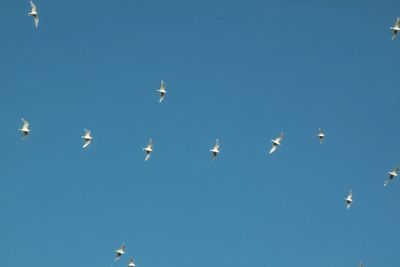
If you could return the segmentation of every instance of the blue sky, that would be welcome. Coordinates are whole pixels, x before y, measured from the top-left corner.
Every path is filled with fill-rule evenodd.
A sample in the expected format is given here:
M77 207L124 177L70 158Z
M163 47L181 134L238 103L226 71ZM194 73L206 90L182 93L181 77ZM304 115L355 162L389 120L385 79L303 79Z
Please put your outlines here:
M387 189L382 186L388 172L399 163L400 129L398 122L398 108L400 104L398 67L400 40L391 41L390 28L400 14L398 1L174 1L149 0L125 1L50 1L36 0L40 17L39 29L35 30L32 18L28 16L30 1L0 1L0 30L1 34L0 93L1 146L0 191L0 266L18 266L27 263L31 266L126 266L129 256L133 256L138 267L263 266L287 267L292 266L316 267L357 266L362 259L366 266L400 266L398 255L400 183L395 180ZM274 155L267 155L271 140L282 131L286 132L283 144ZM21 116L30 121L32 133L24 142L17 130L21 125ZM83 128L92 130L94 141L87 150L81 150ZM161 79L165 79L168 93L164 103L159 104L156 92ZM143 148L151 136L154 141L154 152L149 162L144 162ZM209 151L218 136L222 152L213 163ZM347 212L343 200L351 187L354 195L354 206ZM113 251L126 243L127 254L115 264ZM326 130L326 142L321 146L316 136L319 127Z

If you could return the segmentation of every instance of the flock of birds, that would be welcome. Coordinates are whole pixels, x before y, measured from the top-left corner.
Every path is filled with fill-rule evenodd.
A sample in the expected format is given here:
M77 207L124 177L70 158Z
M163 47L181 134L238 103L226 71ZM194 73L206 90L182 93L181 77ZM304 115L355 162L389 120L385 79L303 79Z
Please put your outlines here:
M282 141L284 137L284 133L282 131L277 138L271 140L271 147L269 151L269 155L273 153L281 146ZM35 4L30 0L31 10L32 11L27 14L33 17L35 26L37 28L39 24L39 19L38 10ZM82 148L87 148L91 144L93 137L92 139L91 131L87 129L84 129L85 134L81 137L84 141ZM396 176L397 178L400 167L399 165L392 170L388 173L389 175L387 179L384 183L385 188ZM165 82L161 79L161 86L157 91L159 94L159 103L163 102L166 96L167 91L166 90ZM153 142L150 137L148 144L143 150L145 153L145 161L149 161L152 151L153 153ZM23 134L23 139L27 138L30 132L29 123L28 121L22 118L23 124L22 128L18 130ZM400 17L398 17L394 25L390 29L392 32L392 40L394 40L400 30ZM220 144L217 137L214 147L209 151L212 152L212 160L216 160L218 155L220 152ZM345 200L346 209L350 209L353 202L353 196L351 188ZM119 260L125 253L125 244L123 244L115 251L116 255L115 261ZM320 127L317 136L319 139L321 145L325 138L325 133ZM133 260L133 258L129 258L128 267L134 267L136 266ZM363 267L363 263L361 262L359 267Z

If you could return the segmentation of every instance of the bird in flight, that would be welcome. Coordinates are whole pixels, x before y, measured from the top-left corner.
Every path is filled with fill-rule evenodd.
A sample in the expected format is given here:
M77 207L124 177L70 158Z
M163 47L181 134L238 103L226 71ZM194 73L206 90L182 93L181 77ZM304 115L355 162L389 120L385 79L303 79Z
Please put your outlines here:
M386 187L390 181L391 181L396 177L398 176L398 171L400 168L400 167L397 167L395 168L387 174L389 174L389 175L388 179L385 181L384 186Z
M85 142L82 148L85 148L89 146L92 140L91 131L86 129L84 129L85 133L85 134L86 135L82 136L82 140L83 138Z
M220 152L219 150L220 146L218 138L217 137L215 146L211 149L209 150L211 151L213 156L212 159L212 160L216 160L217 156Z
M318 135L320 142L320 144L322 144L325 137L324 131L320 128L319 127L319 131Z
M115 259L115 261L119 260L125 252L125 246L123 243L120 248L114 251L118 254L117 255Z
M136 266L132 258L130 258L129 261L128 266L131 267L135 267Z
M272 144L272 146L269 152L269 154L272 154L278 147L279 146L281 145L281 141L282 141L284 137L284 133L282 131L279 136L275 139L271 140Z
M399 30L400 32L400 17L398 17L396 21L395 25L390 28L391 29L393 33L392 34L392 38L390 39L394 40L396 37Z
M352 192L350 189L348 196L345 198L346 206L347 209L350 209L351 205L353 201L352 196Z
M145 148L142 149L146 152L145 161L149 160L151 154L153 150L152 147L153 145L151 137L148 144Z
M18 130L22 132L23 136L23 140L27 138L30 132L29 126L29 122L22 118L23 124L22 128Z
M36 6L33 2L34 1L30 0L31 10L31 12L27 14L31 16L34 18L35 27L38 28L39 20L38 12Z
M167 91L165 89L165 83L162 79L161 81L161 84L160 89L157 90L158 93L159 91L160 96L159 103L161 103L164 99Z

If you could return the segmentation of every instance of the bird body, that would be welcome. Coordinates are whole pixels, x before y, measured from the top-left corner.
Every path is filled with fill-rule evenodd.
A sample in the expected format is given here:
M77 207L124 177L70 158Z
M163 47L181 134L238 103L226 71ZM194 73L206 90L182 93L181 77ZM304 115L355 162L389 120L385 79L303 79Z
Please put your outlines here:
M215 146L211 149L209 150L211 151L213 156L212 160L216 160L217 156L220 152L219 150L220 146L218 138L217 137Z
M385 181L384 186L386 187L390 181L391 181L396 177L398 176L398 171L400 168L400 167L397 167L392 170L393 171L388 172L389 176L387 180Z
M31 8L31 12L28 13L28 15L32 16L34 19L35 27L38 28L39 20L38 12L36 6L33 2L34 1L30 0Z
M125 246L123 243L120 248L116 250L115 251L117 255L115 259L115 261L119 260L125 253Z
M17 129L22 132L23 136L23 139L27 138L31 130L29 128L29 122L22 118L21 120L23 121L23 125L21 129Z
M394 26L390 27L390 29L391 29L393 33L392 34L392 38L390 39L394 40L396 37L399 30L400 32L400 17L398 17Z
M150 139L147 146L144 148L142 149L146 152L145 161L149 160L151 154L153 150L152 148L153 144L151 137Z
M159 91L160 97L159 102L161 103L164 99L167 91L166 91L165 87L165 83L162 79L161 82L160 90L159 88L157 91L158 93Z
M86 135L82 136L82 140L83 138L85 142L82 148L85 148L89 146L92 140L91 131L86 129L84 129L85 133L85 134Z
M272 146L269 152L269 154L271 154L275 151L276 151L279 146L281 145L281 141L283 140L284 134L285 133L281 132L279 137L275 138L277 139L272 139L271 142L272 142Z
M346 206L347 209L350 209L351 205L353 201L352 196L352 192L351 189L347 197L345 198Z
M135 267L136 266L132 258L130 258L129 261L128 266L131 267Z
M319 127L319 131L318 136L320 140L320 144L322 144L325 137L324 131L320 128Z

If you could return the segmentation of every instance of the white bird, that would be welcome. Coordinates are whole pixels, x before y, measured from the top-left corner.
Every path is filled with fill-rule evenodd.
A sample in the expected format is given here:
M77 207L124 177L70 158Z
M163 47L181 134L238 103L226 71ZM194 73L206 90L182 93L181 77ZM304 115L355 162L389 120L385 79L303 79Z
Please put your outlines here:
M353 201L352 196L352 192L351 189L348 195L345 199L346 204L346 208L348 209L350 208Z
M135 267L136 266L133 260L133 258L131 258L130 257L128 266L131 267Z
M153 144L152 143L152 139L150 138L148 145L144 148L142 149L146 152L145 161L149 160L151 154L153 150L152 148Z
M282 131L279 136L275 139L271 140L272 144L272 146L269 152L269 154L272 154L278 147L279 146L281 145L281 141L283 140L284 134Z
M31 10L31 12L27 14L31 16L34 18L35 27L38 28L39 20L38 12L36 6L33 2L34 1L30 0Z
M320 140L320 144L322 144L325 137L324 131L320 128L319 127L319 132L318 136Z
M119 260L123 255L125 252L125 246L123 243L120 248L114 251L118 254L117 255L115 259L115 261Z
M22 117L23 124L22 128L18 130L21 131L23 135L23 139L27 138L30 132L29 126L29 122L25 120Z
M164 99L167 91L166 91L165 87L165 83L162 79L161 82L160 90L159 88L157 91L158 93L159 91L160 96L159 103L161 103Z
M85 133L85 134L86 135L82 136L82 140L83 138L85 142L82 148L85 148L89 146L92 140L91 131L86 129L84 129Z
M393 171L388 172L389 176L387 180L385 181L384 186L386 187L390 181L391 181L396 177L398 176L398 171L400 168L400 167L397 167L392 170Z
M218 138L217 137L215 146L211 149L209 150L211 151L213 156L212 160L216 160L217 156L220 152L219 150L220 146Z
M392 38L390 39L394 40L396 37L399 30L400 32L400 17L398 17L394 26L390 28L393 32L392 34Z

